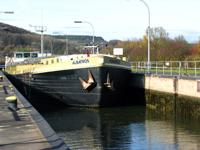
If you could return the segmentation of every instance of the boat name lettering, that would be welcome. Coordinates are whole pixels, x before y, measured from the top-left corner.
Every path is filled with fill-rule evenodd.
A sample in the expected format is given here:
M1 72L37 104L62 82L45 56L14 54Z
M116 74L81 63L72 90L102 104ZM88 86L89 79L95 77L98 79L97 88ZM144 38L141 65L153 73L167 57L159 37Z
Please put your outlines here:
M120 60L110 59L109 62L111 63L120 64Z
M75 65L85 63L89 63L89 59L86 59L82 60L77 61L79 60L76 61L72 61L74 62L71 64Z

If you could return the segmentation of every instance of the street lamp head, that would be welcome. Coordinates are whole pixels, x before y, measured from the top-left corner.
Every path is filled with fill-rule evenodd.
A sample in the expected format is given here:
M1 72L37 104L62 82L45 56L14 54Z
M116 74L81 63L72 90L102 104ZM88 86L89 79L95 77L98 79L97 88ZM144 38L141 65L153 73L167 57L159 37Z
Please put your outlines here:
M53 34L59 34L61 32L53 32Z
M74 21L74 23L82 23L82 21Z
M7 11L3 13L7 14L14 14L14 12L12 11Z

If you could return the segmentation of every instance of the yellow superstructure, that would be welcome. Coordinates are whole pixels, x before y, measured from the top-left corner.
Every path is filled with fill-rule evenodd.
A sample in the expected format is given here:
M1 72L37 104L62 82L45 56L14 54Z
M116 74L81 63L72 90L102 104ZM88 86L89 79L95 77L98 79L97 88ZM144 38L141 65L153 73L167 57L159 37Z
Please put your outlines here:
M127 60L126 58L122 58L122 61L120 58L112 57L101 55L96 55L98 56L86 57L82 56L74 58L74 57L70 59L68 56L43 58L38 62L34 63L30 63L16 64L16 65L11 63L11 64L6 65L6 72L10 74L22 74L30 72L33 74L36 73L41 73L59 71L64 70L68 70L84 68L107 66L108 67L114 67L126 69L131 69L131 67L130 63L125 60Z

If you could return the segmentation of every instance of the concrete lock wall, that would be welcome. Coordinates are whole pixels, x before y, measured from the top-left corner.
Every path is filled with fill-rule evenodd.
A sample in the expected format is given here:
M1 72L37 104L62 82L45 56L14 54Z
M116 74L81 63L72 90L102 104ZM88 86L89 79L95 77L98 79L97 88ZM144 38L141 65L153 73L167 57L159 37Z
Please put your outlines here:
M145 89L150 89L158 91L165 92L173 93L174 91L173 83L173 79L168 78L164 78L152 77L151 76L149 77L145 76Z
M145 89L149 89L157 91L172 93L175 93L175 91L178 95L195 97L200 98L200 91L197 90L199 80L192 79L188 79L172 78L155 77L153 76L145 76Z
M179 79L178 82L178 94L185 95L189 96L196 97L200 98L200 91L197 90L199 80L189 80Z
M174 77L158 76L152 75L134 74L133 72L131 79L131 85L132 89L136 90L135 94L138 91L144 90L144 99L140 99L141 101L145 101L147 107L158 110L168 113L176 113L193 117L194 118L199 118L200 120L200 81L197 79L191 77L189 78L178 78Z

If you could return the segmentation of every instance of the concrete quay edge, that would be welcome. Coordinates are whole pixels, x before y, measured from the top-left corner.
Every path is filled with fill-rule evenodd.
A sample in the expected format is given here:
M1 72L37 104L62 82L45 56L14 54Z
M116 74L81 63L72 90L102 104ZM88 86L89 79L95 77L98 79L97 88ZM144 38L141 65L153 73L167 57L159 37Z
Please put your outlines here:
M17 98L28 112L30 115L33 121L38 127L40 131L44 137L50 145L52 147L49 149L60 150L70 150L70 149L66 144L56 133L51 127L49 124L40 114L28 101L16 88L7 78L3 73L4 72L0 71L1 76L3 76L4 80L9 84L7 85L12 85L13 91L13 92ZM1 147L1 142L0 145Z

